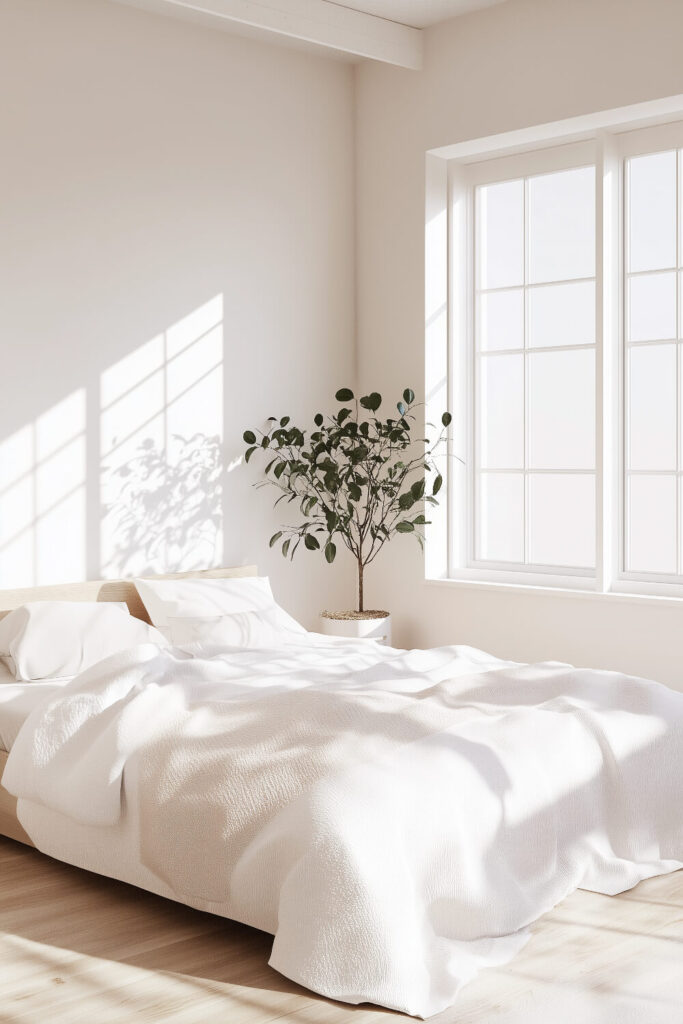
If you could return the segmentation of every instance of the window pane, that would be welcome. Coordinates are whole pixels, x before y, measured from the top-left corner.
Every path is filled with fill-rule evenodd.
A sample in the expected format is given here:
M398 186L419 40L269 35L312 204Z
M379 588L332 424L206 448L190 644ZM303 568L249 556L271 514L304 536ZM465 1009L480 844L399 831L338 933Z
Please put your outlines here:
M480 359L479 447L481 463L483 468L522 469L524 464L524 398L523 355L491 355Z
M484 351L491 350L520 349L524 347L524 292L522 288L506 291L485 293L479 296L478 319L479 348Z
M528 182L529 210L529 279L531 283L556 281L594 276L595 270L595 168L588 167L531 177Z
M629 481L629 503L627 557L627 569L634 571L669 573L676 573L676 476L632 476Z
M640 346L629 349L629 400L628 415L629 437L629 468L639 470L676 470L676 348L674 344L664 345Z
M676 151L634 157L628 162L629 220L629 268L631 272L660 269L676 266Z
M529 311L529 347L564 346L578 344L595 344L595 286L593 282L578 282L559 285L546 285L529 289L528 295Z
M478 548L477 557L484 560L497 561L522 562L524 558L524 479L521 473L496 474L486 473L480 476L480 506Z
M574 568L589 568L595 566L595 485L593 476L581 474L529 474L529 518L530 560L533 564Z
M484 186L477 189L476 198L477 249L478 255L478 287L488 289L522 284L524 280L524 184L522 180Z
M593 469L595 464L595 416L594 412L595 388L594 372L595 362L593 349L586 350L530 353L529 358L529 466L536 469Z
M676 338L676 275L672 272L633 277L629 282L629 330L628 337L630 341L665 340Z

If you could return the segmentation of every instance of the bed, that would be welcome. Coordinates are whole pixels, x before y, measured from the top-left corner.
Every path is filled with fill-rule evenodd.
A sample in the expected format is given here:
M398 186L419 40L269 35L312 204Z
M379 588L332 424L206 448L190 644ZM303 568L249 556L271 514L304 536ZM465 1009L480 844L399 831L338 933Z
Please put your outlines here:
M425 1019L454 1003L458 990L484 966L507 963L527 941L529 925L578 887L611 895L683 865L683 695L647 680L553 663L521 666L463 646L401 652L374 644L302 633L272 647L196 644L138 649L99 662L29 714L14 741L3 780L20 801L2 795L0 831L59 859L274 935L270 964L283 975L325 996L354 1004L371 1002ZM59 595L75 600L124 600L135 616L147 618L132 584L121 582L67 587ZM4 601L6 608L55 594L31 590ZM208 578L255 573L247 568L213 571Z
M17 801L0 784L0 834L27 845L34 846L29 837L19 822L17 816ZM4 770L8 755L8 751L0 750L0 778Z
M25 719L33 708L48 696L55 692L56 687L50 685L22 684L16 683L14 677L6 667L0 664L0 779L4 770L11 745ZM0 834L29 845L34 845L18 821L16 810L16 799L7 792L0 783Z
M104 581L89 581L66 584L0 591L0 620L13 609L32 601L64 600L69 601L94 601L125 602L132 616L149 623L149 616L132 580L108 580ZM32 708L50 692L54 692L54 687L33 684L25 687L15 686L18 699L9 713L0 700L0 779L2 778L8 755L9 747L3 734L3 710L5 715L5 726L11 736L15 736L21 723ZM0 834L28 845L34 845L17 818L17 801L0 783ZM253 565L180 573L163 574L158 578L167 579L198 578L214 579L256 576L257 568ZM0 686L14 684L14 679L7 668L0 663Z

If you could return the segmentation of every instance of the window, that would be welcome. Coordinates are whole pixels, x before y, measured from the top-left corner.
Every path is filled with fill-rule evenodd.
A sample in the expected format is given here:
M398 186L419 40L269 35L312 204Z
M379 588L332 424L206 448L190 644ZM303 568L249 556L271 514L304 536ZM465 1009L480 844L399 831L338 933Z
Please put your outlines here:
M448 501L427 537L429 576L683 596L683 109L680 121L643 129L605 113L602 128L579 133L571 121L564 140L553 125L553 147L508 145L504 136L497 153L490 139L466 145L443 150L443 171L428 161L427 270L427 419L447 402L455 415L447 461Z
M681 184L681 151L673 149L631 157L625 161L625 316L624 351L625 397L624 566L627 573L660 575L674 578L683 574L681 535L681 358L680 299L682 278L678 220L678 200Z
M476 186L474 190L474 258L475 264L474 339L475 351L474 542L475 562L509 567L592 571L595 562L595 170L591 165Z

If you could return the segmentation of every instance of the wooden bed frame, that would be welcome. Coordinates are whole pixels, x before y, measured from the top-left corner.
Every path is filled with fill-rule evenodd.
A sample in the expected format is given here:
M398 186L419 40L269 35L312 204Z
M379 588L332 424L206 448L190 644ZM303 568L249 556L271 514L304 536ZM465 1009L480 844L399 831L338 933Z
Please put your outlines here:
M28 602L41 600L125 602L134 617L149 623L149 617L132 580L112 580L108 581L90 581L77 583L0 591L0 619L12 610ZM28 845L34 845L18 820L16 810L16 800L0 784L0 834ZM179 572L150 577L156 579L180 579L184 578L217 579L257 576L257 566L248 565L239 567L210 569L201 571ZM9 753L0 748L0 779Z
M0 785L0 834L30 846L34 845L18 820L16 808L17 800ZM2 776L8 755L6 751L0 749L0 777Z

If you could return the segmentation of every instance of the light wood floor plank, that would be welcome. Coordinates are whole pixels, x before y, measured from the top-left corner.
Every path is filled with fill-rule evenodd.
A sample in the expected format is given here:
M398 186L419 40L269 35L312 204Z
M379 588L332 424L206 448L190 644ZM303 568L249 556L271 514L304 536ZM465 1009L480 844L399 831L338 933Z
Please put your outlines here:
M58 863L21 844L0 838L0 1023L9 1024L127 1024L131 1022L175 1024L344 1024L395 1024L402 1016L368 1006L354 1008L319 997L286 980L266 965L272 938L252 929L203 914L124 885ZM433 1020L441 1024L669 1024L683 1020L683 871L643 883L615 899L579 891L536 924L532 939L512 964L485 972L464 989L456 1006Z

